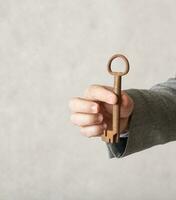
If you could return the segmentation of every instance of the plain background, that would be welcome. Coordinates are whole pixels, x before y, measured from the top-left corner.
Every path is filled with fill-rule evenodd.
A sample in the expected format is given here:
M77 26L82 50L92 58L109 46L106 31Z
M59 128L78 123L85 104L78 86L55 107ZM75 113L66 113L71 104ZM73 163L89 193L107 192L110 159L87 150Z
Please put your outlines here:
M133 88L148 89L155 84L175 76L176 54L176 17L175 12L176 0L137 0L133 1L127 0L39 0L0 0L0 200L7 200L112 200L148 200L152 199L159 200L171 200L176 198L176 143L174 142L161 146L160 145L122 159L109 159L107 149L105 145L100 138L86 138L81 135L78 128L70 123L70 113L68 107L68 100L74 96L82 96L85 89L91 84L113 85L113 79L107 72L106 65L109 57L115 53L123 53L128 57L131 67L130 73L123 81L123 89Z

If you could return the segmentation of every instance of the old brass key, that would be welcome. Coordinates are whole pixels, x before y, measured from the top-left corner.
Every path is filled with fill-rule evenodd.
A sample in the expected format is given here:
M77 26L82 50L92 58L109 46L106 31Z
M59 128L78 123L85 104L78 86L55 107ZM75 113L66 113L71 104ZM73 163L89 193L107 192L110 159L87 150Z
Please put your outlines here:
M129 69L130 69L128 60L125 56L120 54L115 54L117 55L112 56L108 63L107 68L108 66L108 72L112 75L114 76L114 93L118 96L118 100L117 104L113 105L113 109L112 124L112 130L109 130L107 129L103 132L102 139L104 141L107 143L116 143L119 141L120 131L120 121L121 95L121 86L122 76L126 75L129 71ZM122 59L125 63L125 70L124 72L112 71L111 66L113 60L115 59L118 58Z

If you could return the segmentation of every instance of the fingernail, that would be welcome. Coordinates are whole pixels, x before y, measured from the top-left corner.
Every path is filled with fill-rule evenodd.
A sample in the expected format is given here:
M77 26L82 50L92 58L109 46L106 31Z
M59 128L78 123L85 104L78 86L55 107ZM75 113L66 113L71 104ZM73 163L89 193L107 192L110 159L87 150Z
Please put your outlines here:
M91 108L92 111L95 112L97 111L97 106L96 105L92 105Z

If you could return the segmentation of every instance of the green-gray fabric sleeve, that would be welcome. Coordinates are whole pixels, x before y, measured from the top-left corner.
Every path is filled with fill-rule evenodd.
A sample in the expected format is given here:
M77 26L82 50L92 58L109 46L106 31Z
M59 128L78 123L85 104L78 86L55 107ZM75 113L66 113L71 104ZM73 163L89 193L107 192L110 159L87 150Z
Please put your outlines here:
M122 153L119 152L117 146L120 144L107 144L108 149L110 158L116 157L121 158L119 157L124 157L133 153L141 151L151 147L155 145L163 144L172 141L176 140L176 78L170 78L167 82L156 85L149 90L137 89L133 89L125 90L129 96L131 96L134 101L134 110L132 114L129 126L129 133L128 138L124 152Z

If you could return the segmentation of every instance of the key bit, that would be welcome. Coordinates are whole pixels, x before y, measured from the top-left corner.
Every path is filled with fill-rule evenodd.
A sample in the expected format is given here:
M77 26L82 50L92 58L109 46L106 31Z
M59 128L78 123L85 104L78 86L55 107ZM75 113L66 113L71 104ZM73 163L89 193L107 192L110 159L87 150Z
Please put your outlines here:
M114 93L118 96L118 100L117 104L113 105L112 122L112 128L111 130L107 128L108 129L104 130L102 137L101 137L103 141L104 141L107 143L118 143L120 134L120 123L121 99L121 88L122 76L128 74L129 70L130 69L128 60L125 56L120 54L115 54L117 55L112 56L109 61L107 66L108 68L108 72L112 75L114 76L114 90L113 88ZM113 60L119 58L117 59L122 59L125 63L125 70L124 72L112 71L111 66Z

